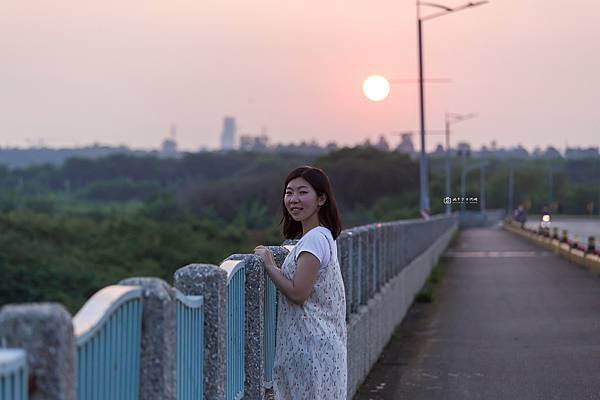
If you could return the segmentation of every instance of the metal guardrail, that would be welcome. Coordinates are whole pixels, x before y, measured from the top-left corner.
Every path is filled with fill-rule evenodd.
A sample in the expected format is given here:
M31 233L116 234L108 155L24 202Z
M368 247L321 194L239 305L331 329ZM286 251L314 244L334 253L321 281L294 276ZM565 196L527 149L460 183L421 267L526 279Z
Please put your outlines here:
M26 352L21 349L0 349L0 400L28 400L27 385L28 377L26 356Z
M204 393L204 304L203 296L187 296L176 289L176 347L177 355L176 360L177 364L176 381L176 400L202 400Z
M100 290L89 299L73 319L73 323L77 345L77 399L82 400L137 400L139 396L139 370L141 342L142 290L136 286L112 285Z
M226 343L227 351L227 372L226 395L227 400L239 400L243 398L244 394L245 364L244 366L245 354L245 270L243 261L235 260L227 260L222 263L220 267L227 271L227 339Z

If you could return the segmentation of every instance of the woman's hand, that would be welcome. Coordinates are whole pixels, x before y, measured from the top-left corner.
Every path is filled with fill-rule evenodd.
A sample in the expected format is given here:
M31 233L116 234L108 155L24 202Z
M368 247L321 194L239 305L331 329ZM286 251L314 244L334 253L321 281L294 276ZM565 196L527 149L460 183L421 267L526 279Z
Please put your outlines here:
M272 251L266 247L261 245L258 245L254 250L254 254L260 257L263 261L266 267L275 267L276 269L276 264Z

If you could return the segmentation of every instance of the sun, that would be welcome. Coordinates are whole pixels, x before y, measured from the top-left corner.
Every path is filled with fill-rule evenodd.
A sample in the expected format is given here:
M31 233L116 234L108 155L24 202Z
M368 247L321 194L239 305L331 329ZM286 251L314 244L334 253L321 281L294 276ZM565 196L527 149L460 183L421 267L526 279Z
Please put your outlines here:
M385 77L378 75L372 75L365 80L363 84L363 92L365 96L369 99L373 101L380 101L386 98L390 91L390 85L388 81Z

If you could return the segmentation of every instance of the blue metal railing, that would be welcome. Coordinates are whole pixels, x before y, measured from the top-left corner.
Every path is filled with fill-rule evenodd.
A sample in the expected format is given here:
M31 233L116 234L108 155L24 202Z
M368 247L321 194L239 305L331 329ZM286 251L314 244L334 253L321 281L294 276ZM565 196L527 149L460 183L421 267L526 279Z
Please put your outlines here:
M177 353L176 400L203 400L204 382L204 304L202 296L186 296L178 290L176 290L176 318L177 344L176 349Z
M226 395L227 400L238 400L243 398L244 394L245 364L244 366L245 344L245 269L243 261L231 260L227 260L221 264L221 268L225 269L228 274L227 291L227 336L226 340L227 352L227 372Z
M28 375L26 357L26 352L21 349L0 349L0 400L28 400L27 385Z
M142 290L136 286L112 285L102 289L91 297L73 319L73 323L77 342L77 400L137 400L139 396L139 365L141 342Z

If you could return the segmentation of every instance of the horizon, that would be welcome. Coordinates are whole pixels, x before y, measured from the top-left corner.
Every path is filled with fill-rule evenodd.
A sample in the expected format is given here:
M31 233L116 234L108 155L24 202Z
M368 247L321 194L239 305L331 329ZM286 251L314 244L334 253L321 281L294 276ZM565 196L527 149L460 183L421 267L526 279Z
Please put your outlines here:
M123 143L114 145L104 143L94 142L75 147L56 147L48 146L44 144L36 146L24 147L5 147L0 145L0 151L7 150L17 150L21 151L30 150L76 150L92 148L108 148L115 149L124 147L131 151L141 151L150 152L155 151L160 152L162 147L146 147L148 148L133 147ZM567 149L580 150L594 149L599 150L600 146L570 146L563 148L555 146L550 144L546 146L537 146L532 148L528 148L519 144L504 146L496 146L495 150L492 150L491 143L483 144L477 147L466 141L462 141L457 143L467 143L470 147L472 151L478 152L482 150L482 146L485 146L487 151L509 151L521 148L526 150L530 156L538 149L544 152L552 147L564 156ZM219 148L208 148L184 149L177 147L177 153L192 153L204 151L213 152L224 150ZM269 143L266 148L273 149L279 146L299 146L303 142L289 142L287 143ZM361 146L365 144L365 140L352 144L345 144L341 145L334 141L330 141L329 143L335 143L338 149L346 147L352 148ZM325 148L328 143L322 144L317 142L305 141L305 145L311 145L315 143L321 148ZM426 149L428 154L435 152L438 145L443 146L442 142L434 144L433 148ZM397 146L391 145L388 139L389 151L395 151ZM239 146L225 151L240 151ZM377 147L377 141L371 141L371 147ZM415 153L419 152L418 146L415 146ZM456 151L457 147L451 147L451 151Z

